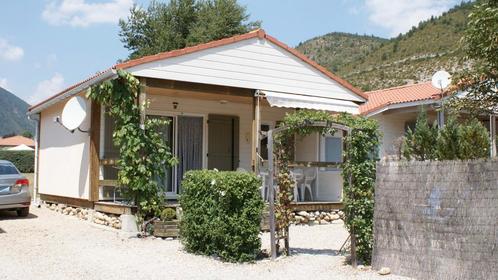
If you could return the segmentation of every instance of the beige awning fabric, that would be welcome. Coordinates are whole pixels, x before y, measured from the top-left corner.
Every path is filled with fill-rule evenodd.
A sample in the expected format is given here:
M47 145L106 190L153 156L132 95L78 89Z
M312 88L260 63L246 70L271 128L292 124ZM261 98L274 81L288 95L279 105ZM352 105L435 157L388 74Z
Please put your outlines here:
M329 98L310 96L299 95L287 93L268 91L264 90L260 90L260 93L264 95L269 103L271 107L299 108L306 109L321 110L333 112L345 112L353 114L359 114L359 105L354 102Z

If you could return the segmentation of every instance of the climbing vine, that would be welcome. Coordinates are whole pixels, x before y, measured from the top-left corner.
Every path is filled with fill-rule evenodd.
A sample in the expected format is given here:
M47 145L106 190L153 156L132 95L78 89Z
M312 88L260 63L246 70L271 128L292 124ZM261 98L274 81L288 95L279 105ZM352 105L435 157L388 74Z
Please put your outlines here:
M288 227L290 223L291 209L290 204L293 199L293 180L290 174L289 164L295 159L290 147L294 147L294 135L306 136L313 133L328 134L334 134L337 130L331 126L335 123L349 127L352 132L347 135L344 153L345 162L341 165L344 181L343 198L346 228L356 237L356 252L359 259L366 263L370 262L373 236L373 215L375 172L375 163L374 152L379 143L379 135L377 123L373 120L346 114L333 115L322 111L301 110L291 114L287 114L281 125L287 128L280 133L276 134L274 140L274 154L276 158L277 178L279 189L275 207L277 223L277 239L284 239L288 238ZM313 126L312 124L318 122L325 123L325 126Z
M141 120L141 113L148 105L147 103L139 104L137 100L140 90L139 80L126 71L118 70L116 79L108 80L89 89L86 96L106 107L109 115L115 119L115 129L113 133L113 142L119 149L120 156L117 161L118 173L118 182L122 189L123 195L137 206L139 218L158 215L164 201L164 193L156 179L165 176L165 164L172 165L176 162L168 147L164 141L158 128L168 122L163 120L148 118Z

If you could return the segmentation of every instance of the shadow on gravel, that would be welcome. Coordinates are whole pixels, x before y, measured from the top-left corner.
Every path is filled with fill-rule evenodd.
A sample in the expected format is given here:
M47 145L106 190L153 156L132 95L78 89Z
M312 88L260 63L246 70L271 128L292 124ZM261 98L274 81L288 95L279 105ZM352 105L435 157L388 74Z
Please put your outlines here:
M20 219L18 220L25 219L34 219L39 217L31 213L26 217L19 217L16 212L17 211L10 211L0 210L0 220L9 220ZM1 234L1 230L0 232Z
M291 252L291 254L298 254L317 255L324 255L335 256L339 255L339 254L338 250L328 249L322 249L304 248L290 248Z

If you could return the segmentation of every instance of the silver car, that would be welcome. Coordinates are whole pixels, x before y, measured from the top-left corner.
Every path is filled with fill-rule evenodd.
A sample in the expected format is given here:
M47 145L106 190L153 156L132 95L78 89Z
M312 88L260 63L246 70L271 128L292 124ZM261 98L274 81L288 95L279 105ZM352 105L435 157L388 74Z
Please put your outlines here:
M18 216L23 217L28 216L31 199L31 196L29 190L29 180L25 178L11 162L4 160L0 160L0 210L15 210Z

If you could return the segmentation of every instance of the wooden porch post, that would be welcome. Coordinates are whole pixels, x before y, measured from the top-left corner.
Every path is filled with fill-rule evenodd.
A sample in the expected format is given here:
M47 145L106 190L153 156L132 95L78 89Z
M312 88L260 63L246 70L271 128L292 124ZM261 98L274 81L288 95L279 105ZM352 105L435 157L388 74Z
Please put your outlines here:
M141 112L140 119L140 125L142 129L146 128L144 126L146 116L146 112L145 107L147 101L146 98L147 98L146 93L146 89L147 87L146 78L141 77L143 78L140 78L140 94L139 92L138 100Z
M269 153L268 160L268 166L269 180L268 184L269 192L269 225L270 229L271 255L271 260L275 260L277 256L276 241L275 209L273 182L274 178L273 177L274 173L273 150L273 130L270 129L268 132L268 155Z
M259 95L259 91L256 91L253 97L252 108L253 106L252 135L252 168L254 173L259 174L259 161L260 143L259 138L260 140L259 132L260 134L260 108Z
M90 189L89 200L94 202L99 200L99 186L100 164L100 159L99 155L100 147L100 136L101 108L100 104L92 100L91 107L91 115L90 138Z
M496 116L493 114L491 115L490 116L490 156L493 158L497 156L496 139Z

